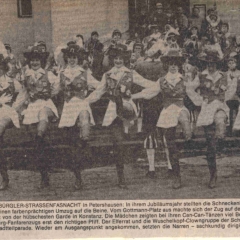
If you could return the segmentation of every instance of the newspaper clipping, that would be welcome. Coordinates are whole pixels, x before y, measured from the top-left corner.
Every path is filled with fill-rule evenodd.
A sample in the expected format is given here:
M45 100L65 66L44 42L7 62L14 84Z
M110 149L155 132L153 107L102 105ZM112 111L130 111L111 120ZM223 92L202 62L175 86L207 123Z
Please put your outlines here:
M51 0L1 0L0 45L0 239L56 239L101 238L220 237L238 237L240 225L240 109L240 0Z

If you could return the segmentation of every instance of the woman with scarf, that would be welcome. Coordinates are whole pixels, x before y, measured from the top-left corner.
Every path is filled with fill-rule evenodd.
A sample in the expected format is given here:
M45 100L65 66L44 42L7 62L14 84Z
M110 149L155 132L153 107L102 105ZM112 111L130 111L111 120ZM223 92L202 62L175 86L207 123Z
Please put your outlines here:
M163 99L163 109L160 114L157 125L160 129L163 140L167 146L167 155L171 163L174 179L172 187L175 189L181 188L181 181L179 161L178 151L176 147L175 141L176 135L176 128L179 122L183 129L185 136L186 141L190 141L191 137L191 131L189 117L189 113L184 104L184 99L186 95L185 80L183 76L180 72L184 60L179 51L175 50L170 50L167 54L161 58L167 70L167 74L156 82L154 87L146 89L139 93L133 95L131 99L140 99L138 98L150 99L156 96L161 92Z
M226 97L231 98L230 93L231 95L231 87L229 88L226 74L218 70L217 66L222 60L217 50L209 50L204 53L199 59L202 63L206 63L207 66L205 70L200 73L187 87L187 91L188 95L193 102L197 106L201 106L201 110L198 117L197 122L197 126L201 126L204 127L207 145L207 154L206 154L210 175L209 188L215 188L216 186L217 177L216 154L218 149L222 150L224 146L223 142L225 135L227 118L229 110L225 102L226 101Z
M103 94L107 93L110 100L107 110L104 117L102 125L110 128L112 132L113 139L114 157L116 164L118 180L118 186L121 188L126 188L126 184L124 176L124 148L123 143L124 137L124 133L128 133L128 129L132 126L134 120L137 118L138 114L136 105L131 99L133 84L139 85L144 88L151 86L154 86L154 83L145 79L140 75L136 71L128 69L126 66L129 61L131 54L130 52L118 49L112 49L110 53L111 58L110 59L113 63L114 67L103 75L102 81L95 91L86 99L89 103L93 103L100 99Z
M210 8L207 12L207 14L208 14L206 18L203 22L202 24L200 34L201 32L201 36L206 36L211 42L216 43L218 35L218 34L221 30L222 21L220 17L214 9Z
M58 119L58 111L51 98L56 95L59 83L58 79L52 72L44 70L44 64L49 56L49 52L43 52L39 46L33 46L30 52L25 52L23 56L27 59L28 67L24 74L24 83L28 96L28 100L24 103L26 103L27 107L22 113L24 117L23 122L24 125L28 125L37 124L37 132L35 140L35 153L36 157L35 158L37 162L37 167L41 175L41 179L40 188L49 187L49 175L48 177L49 161L44 152L46 147L45 136L48 129L50 120Z
M99 83L91 74L91 72L82 68L81 65L86 57L86 52L76 44L71 44L66 48L62 50L64 58L67 64L66 68L60 73L60 91L63 95L64 100L64 104L60 121L59 128L63 128L65 127L69 129L71 133L71 137L73 137L74 132L78 132L78 140L71 139L73 146L73 171L76 178L74 189L78 190L82 189L82 183L81 172L82 166L84 159L84 152L87 146L90 134L90 129L91 125L95 125L91 109L88 103L85 99L88 94L89 90L91 90L99 85Z

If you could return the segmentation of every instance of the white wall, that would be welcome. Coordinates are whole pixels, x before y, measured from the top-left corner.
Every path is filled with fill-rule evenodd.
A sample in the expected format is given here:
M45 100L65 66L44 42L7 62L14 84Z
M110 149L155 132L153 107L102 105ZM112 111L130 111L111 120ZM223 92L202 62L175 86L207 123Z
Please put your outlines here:
M128 30L128 0L32 0L33 12L33 18L18 18L17 7L17 0L0 0L0 14L1 18L0 23L0 39L5 43L10 43L14 52L18 57L22 57L22 53L26 50L29 45L33 45L37 41L42 40L46 42L49 50L58 46L58 44L72 40L75 35L80 33L84 35L86 39L90 36L91 32L95 30L99 32L101 40L104 41L111 33L115 28L119 28L122 32Z
M1 18L0 23L0 38L3 42L4 43L9 43L12 47L14 52L17 55L24 49L34 41L33 22L33 18L18 18L17 5L17 1L15 0L1 0L0 14Z
M49 0L32 0L33 10L33 23L34 41L36 42L41 40L42 41L46 42L48 50L52 48L52 33L51 14L51 1Z
M51 30L51 9L50 0L32 0L33 14L33 18L18 18L17 5L17 0L0 0L0 14L1 18L0 23L0 39L5 43L9 43L12 47L14 54L18 57L22 58L22 53L26 50L29 45L33 45L37 41L42 40L46 42L49 49L51 48L52 37Z
M109 34L116 28L117 28L124 32L124 31L128 30L128 0L51 0L51 6L52 34L53 46L57 46L62 43L72 40L75 35L80 34L84 35L85 40L90 36L91 32L95 30L99 32L101 40L104 40L105 36Z

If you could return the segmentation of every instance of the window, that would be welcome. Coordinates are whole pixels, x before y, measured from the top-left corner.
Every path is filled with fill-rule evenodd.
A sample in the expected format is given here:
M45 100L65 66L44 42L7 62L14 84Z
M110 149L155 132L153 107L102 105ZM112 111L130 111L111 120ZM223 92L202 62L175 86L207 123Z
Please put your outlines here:
M18 17L21 18L28 18L32 17L32 4L31 0L18 0Z

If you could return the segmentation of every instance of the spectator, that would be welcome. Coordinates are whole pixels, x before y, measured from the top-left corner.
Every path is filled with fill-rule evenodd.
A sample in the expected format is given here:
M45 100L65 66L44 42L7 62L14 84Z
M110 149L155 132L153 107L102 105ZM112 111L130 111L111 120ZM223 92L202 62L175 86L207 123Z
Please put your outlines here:
M177 24L176 19L170 6L168 6L170 5L166 6L165 11L167 18L167 24L174 28L176 28ZM165 26L166 28L166 25Z
M178 26L181 41L179 42L180 46L182 46L184 42L184 40L187 34L188 24L188 19L184 13L183 14L183 10L182 7L178 7L177 10L176 18L177 24L177 28Z
M240 71L236 69L237 65L237 62L236 55L232 54L228 59L227 62L228 68L227 75L228 87L228 91L226 92L225 99L228 106L230 110L229 117L229 123L230 123L228 132L229 136L232 136L232 132L234 123L234 121L238 113L239 103L239 97L236 92L237 90L238 80L240 76Z
M4 44L5 48L6 48L7 52L9 58L12 59L14 58L14 56L12 52L12 48L11 48L10 44Z
M135 68L136 64L138 61L142 61L144 60L143 53L143 49L144 47L142 43L140 42L136 42L133 46L133 51L131 55L130 62L130 68L133 69Z
M192 26L190 29L190 31L187 38L184 43L184 47L186 51L189 56L189 58L195 62L196 58L200 51L201 46L201 42L198 29L197 26Z
M117 29L113 31L112 35L112 39L110 45L109 49L110 48L116 48L124 50L127 50L127 46L124 44L123 44L121 39L122 37L122 33Z
M93 76L98 79L100 80L101 79L101 75L102 69L101 71L102 66L103 54L103 45L98 39L99 35L98 32L94 31L91 33L91 37L87 40L85 44L85 48L88 53L88 60L89 58L90 65L92 68Z
M114 52L116 48L117 49L120 50L127 51L127 47L126 45L122 43L122 33L117 29L115 29L112 34L112 38L109 45L105 51L105 55L103 59L102 66L103 64L102 72L104 73L109 70L113 67L113 63L109 58L109 53L112 52L112 48Z
M231 35L229 31L229 23L225 22L223 23L222 23L220 32L218 34L218 40L222 50L224 53L230 46L231 44L232 46L233 41L233 37Z
M148 32L148 28L147 28L149 24L149 18L147 14L147 12L145 8L146 7L142 7L140 14L136 17L135 24L135 37L139 38L141 41L146 35L147 37Z
M208 14L206 18L203 22L202 24L201 31L202 35L207 37L210 41L212 41L216 42L217 34L221 30L221 26L222 22L216 11L214 9L210 8L207 12Z
M164 28L167 23L167 17L165 13L163 11L163 7L162 3L156 3L156 11L154 11L150 18L150 24L152 25L156 24L157 26L158 24L159 30L161 33L164 32Z
M202 23L203 19L201 18L199 14L200 12L199 8L195 7L192 10L192 14L190 18L189 19L189 26L190 28L194 26L198 28L200 31Z
M149 37L150 42L151 40L155 40L155 41L159 39L161 37L161 33L160 33L158 25L151 25L151 30L150 28L151 32L151 35Z

